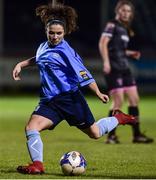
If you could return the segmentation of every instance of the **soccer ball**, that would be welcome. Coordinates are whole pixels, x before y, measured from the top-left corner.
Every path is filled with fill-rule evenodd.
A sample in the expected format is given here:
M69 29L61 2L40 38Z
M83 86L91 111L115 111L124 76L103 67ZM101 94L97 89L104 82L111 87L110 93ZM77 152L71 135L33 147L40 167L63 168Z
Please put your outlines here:
M76 151L70 151L72 152L68 152L63 155L60 160L60 164L62 171L65 175L80 175L84 173L86 169L87 164L85 159L82 154Z

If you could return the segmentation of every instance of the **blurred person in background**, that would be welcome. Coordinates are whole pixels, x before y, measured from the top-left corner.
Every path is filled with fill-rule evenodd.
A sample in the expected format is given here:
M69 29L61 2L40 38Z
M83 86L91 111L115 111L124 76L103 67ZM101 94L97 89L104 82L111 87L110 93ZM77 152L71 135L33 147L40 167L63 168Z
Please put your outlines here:
M138 105L139 101L139 97L136 82L132 74L129 66L128 59L130 58L138 60L141 56L140 51L128 50L128 43L131 37L134 36L134 33L130 26L132 21L134 17L134 5L130 1L126 0L119 0L115 8L115 13L116 15L114 20L109 21L106 25L102 34L99 41L99 50L102 57L103 63L103 70L110 95L112 99L112 103L109 112L109 116L113 116L112 115L113 110L117 109L121 109L124 102L124 96L126 96L128 100L128 114L135 116L138 120L138 124L132 125L133 135L133 143L152 143L153 139L148 137L141 133L140 128L139 111L139 107ZM116 144L120 142L116 134L116 128L109 133L107 138L106 143L111 144Z
M80 90L80 87L87 86L92 90L103 103L107 103L109 101L109 97L105 94L101 93L95 81L90 73L83 64L82 60L72 47L64 40L64 36L76 30L76 23L77 15L75 11L72 7L59 4L53 6L50 4L48 5L39 6L36 10L36 14L41 17L41 19L44 23L47 37L47 41L41 43L37 51L36 56L18 63L13 70L13 78L16 80L20 80L20 73L23 68L30 66L37 65L39 69L41 81L41 92L39 105L36 108L32 114L25 128L25 131L27 139L27 146L32 162L31 164L24 166L18 166L17 171L26 174L40 174L44 173L43 158L43 143L40 136L40 132L47 129L51 130L55 128L62 120L66 120L70 126L75 126L91 138L97 139L109 132L119 124L125 124L134 123L137 121L133 116L127 115L118 110L114 112L113 117L103 118L96 122L85 99Z

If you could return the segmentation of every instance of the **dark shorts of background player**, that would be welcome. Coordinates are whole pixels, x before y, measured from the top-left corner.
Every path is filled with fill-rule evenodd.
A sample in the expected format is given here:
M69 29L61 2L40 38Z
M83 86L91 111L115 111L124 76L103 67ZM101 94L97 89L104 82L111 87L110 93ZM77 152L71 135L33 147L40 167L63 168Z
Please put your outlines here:
M66 120L70 126L75 126L80 129L85 129L90 127L95 121L95 120L88 105L81 92L79 91L75 91L77 92L66 92L58 95L53 98L52 99L50 102L46 103L40 103L32 114L37 115L39 115L49 119L52 120L53 124L54 125L50 128L48 129L54 129L62 120Z
M124 88L127 87L136 86L136 82L130 70L131 69L125 69L127 70L117 71L113 71L112 69L111 73L105 75L105 79L107 84L108 91L110 91L114 89L120 88Z

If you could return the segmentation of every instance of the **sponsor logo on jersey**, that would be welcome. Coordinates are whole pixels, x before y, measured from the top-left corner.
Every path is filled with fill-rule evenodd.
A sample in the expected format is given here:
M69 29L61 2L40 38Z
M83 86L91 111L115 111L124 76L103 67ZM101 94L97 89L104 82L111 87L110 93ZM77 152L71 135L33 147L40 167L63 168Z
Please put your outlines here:
M35 110L35 112L39 110L40 106L39 104L35 109L34 112Z
M127 35L123 35L122 34L121 39L127 42L129 42L129 37Z

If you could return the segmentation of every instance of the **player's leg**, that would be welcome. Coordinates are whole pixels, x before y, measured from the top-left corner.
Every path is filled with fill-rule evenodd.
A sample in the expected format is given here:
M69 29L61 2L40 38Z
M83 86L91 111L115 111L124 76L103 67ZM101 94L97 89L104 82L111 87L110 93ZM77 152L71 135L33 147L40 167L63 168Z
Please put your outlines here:
M139 96L136 85L131 87L125 89L127 90L125 92L127 96L129 104L128 111L129 114L137 118L138 122L136 124L132 125L133 135L133 142L136 143L149 143L153 142L153 139L148 137L141 133L140 129L139 110L138 103L139 105Z
M132 127L133 133L133 137L135 137L139 135L140 134L139 113L138 102L139 104L139 97L136 86L134 86L126 88L125 94L127 95L129 106L128 109L128 113L134 116L138 119L138 122L134 125Z
M118 88L116 89L112 89L114 90L110 91L112 103L110 108L108 116L111 117L114 110L117 109L121 109L124 99L123 89L122 88ZM116 128L114 129L110 132L109 133L107 137L106 143L109 144L115 144L120 143L116 134Z
M131 124L136 123L136 121L134 117L129 115L125 114L119 110L115 110L112 117L108 117L100 119L99 121L95 122L90 126L89 127L84 129L80 128L84 133L85 133L91 138L97 139L106 134L110 132L119 125Z
M74 125L87 134L89 137L97 139L101 136L100 133L104 134L109 132L113 129L118 125L118 122L116 118L114 117L112 117L104 118L97 122L97 124L96 125L94 117L84 97L81 92L75 92L73 96L72 95L71 103L67 106L66 111L68 112L66 117L67 122L71 125ZM70 102L69 99L68 101ZM68 111L67 110L68 107Z
M44 130L45 129L49 129L53 124L51 120L42 116L38 115L32 115L31 119L30 120L26 126L26 130L27 144L30 155L31 158L33 162L36 161L44 162L43 161L43 144L40 135L40 131Z
M26 129L27 145L30 157L32 161L32 164L25 166L20 166L17 168L18 172L26 174L40 174L44 173L43 160L43 144L40 135L40 131L47 129L51 129L55 126L61 121L59 118L59 117L55 111L48 105L44 105L42 104L37 107L33 113L29 121L26 126L25 131Z
M105 74L105 78L107 85L110 97L111 97L112 102L108 115L110 117L112 116L112 112L116 109L120 109L122 105L124 99L123 88L123 83L122 72L118 72L110 71L112 72L106 75ZM110 144L114 144L119 143L118 137L116 135L116 128L114 129L108 134L107 138L106 143Z
M117 119L113 117L110 117L101 119L97 122L92 124L89 128L83 129L81 129L83 132L87 134L90 138L97 139L99 138L105 134L109 133L111 130L118 126L118 124L119 124Z
M118 110L116 110L112 116L113 117L108 117L100 119L100 120L95 123L95 120L91 111L85 99L80 91L79 91L72 93L73 94L67 96L65 99L68 99L68 101L62 101L64 102L61 108L63 111L65 115L65 118L69 124L73 126L73 125L77 127L88 135L89 137L97 139L107 133L111 132L118 124L122 124L135 123L135 121L134 117L127 115ZM64 108L63 105L66 105Z
M47 129L53 125L52 121L42 116L36 115L32 115L27 125L26 124L26 129L27 145L30 156L33 163L27 166L20 166L17 168L18 172L22 173L35 174L40 174L44 173L44 168L42 162L43 164L43 144L40 135L40 131Z

